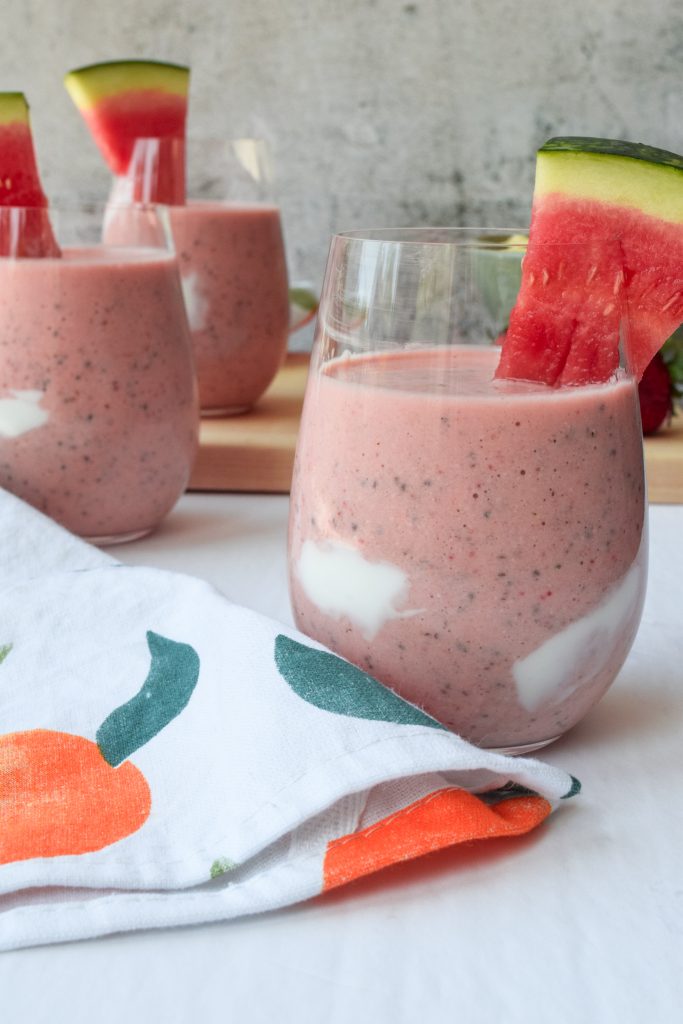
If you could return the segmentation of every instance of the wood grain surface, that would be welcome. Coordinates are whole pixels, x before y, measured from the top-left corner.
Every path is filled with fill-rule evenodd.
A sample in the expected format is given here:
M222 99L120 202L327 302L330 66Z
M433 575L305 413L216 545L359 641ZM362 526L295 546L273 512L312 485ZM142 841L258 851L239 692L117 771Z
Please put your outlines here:
M298 428L307 376L309 356L305 353L292 353L266 394L253 410L240 416L221 418L207 418L202 421L199 452L190 483L191 490L284 493L289 491ZM683 504L683 415L678 414L670 426L644 441L646 469L650 502Z
M683 504L683 415L680 411L670 425L662 429L657 433L644 439L645 462L649 496L650 502L660 504Z
M292 353L259 403L249 412L238 416L202 419L200 433L200 447L188 489L194 490L289 493L296 441L308 370L309 356L305 353Z

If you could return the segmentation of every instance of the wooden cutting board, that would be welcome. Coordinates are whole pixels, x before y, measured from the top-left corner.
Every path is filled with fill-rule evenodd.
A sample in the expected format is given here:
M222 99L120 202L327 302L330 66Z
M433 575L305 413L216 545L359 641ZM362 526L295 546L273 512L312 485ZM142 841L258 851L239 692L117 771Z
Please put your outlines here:
M310 357L305 353L292 353L266 394L253 410L241 416L203 419L200 433L200 447L190 483L191 490L284 493L289 491L298 428ZM644 447L650 501L654 503L683 503L683 415L678 414L670 427L645 440Z
M645 461L649 498L651 503L670 504L683 504L683 413L679 412L674 418L670 426L664 428L656 434L644 439Z
M200 447L188 488L195 490L289 493L296 441L308 370L309 353L290 353L271 386L253 410L239 416L202 419L200 433Z

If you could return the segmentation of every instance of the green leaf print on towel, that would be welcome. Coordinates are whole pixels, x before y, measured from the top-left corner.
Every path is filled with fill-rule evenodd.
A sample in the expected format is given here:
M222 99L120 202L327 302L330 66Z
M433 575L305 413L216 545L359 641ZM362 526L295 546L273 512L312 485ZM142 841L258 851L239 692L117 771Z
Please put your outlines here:
M80 855L99 851L137 832L149 817L153 797L145 775L127 758L173 720L187 704L199 677L199 657L192 647L148 631L147 642L152 659L145 682L136 696L109 714L96 733L97 743L85 736L52 729L36 728L0 735L0 760L6 768L7 783L0 795L0 864L39 858ZM106 676L106 660L99 669Z
M97 731L96 739L102 755L109 764L117 766L127 759L131 754L150 740L185 708L197 683L200 663L198 654L190 645L173 641L149 630L146 635L152 660L148 675L141 689L131 700L114 710L104 721Z
M368 674L333 654L315 649L279 634L275 642L275 663L280 673L297 695L320 709L347 716L407 725L418 725L445 730L444 726L388 689Z
M12 649L13 645L12 643L7 643L9 644L0 645L0 664L4 661Z

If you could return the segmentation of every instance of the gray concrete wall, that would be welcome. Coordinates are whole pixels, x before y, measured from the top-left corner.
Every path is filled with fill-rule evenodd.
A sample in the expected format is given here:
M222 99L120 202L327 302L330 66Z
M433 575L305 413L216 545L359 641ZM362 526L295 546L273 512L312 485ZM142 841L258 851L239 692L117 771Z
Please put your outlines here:
M197 151L203 137L259 133L272 144L293 274L320 283L330 232L362 226L437 224L523 224L528 216L535 147L552 134L588 134L630 138L683 152L683 2L672 0L355 0L5 0L0 38L0 88L26 91L30 99L37 147L45 185L54 199L83 192L106 194L107 175L86 130L60 83L64 72L83 63L131 56L174 60L192 66L189 142Z

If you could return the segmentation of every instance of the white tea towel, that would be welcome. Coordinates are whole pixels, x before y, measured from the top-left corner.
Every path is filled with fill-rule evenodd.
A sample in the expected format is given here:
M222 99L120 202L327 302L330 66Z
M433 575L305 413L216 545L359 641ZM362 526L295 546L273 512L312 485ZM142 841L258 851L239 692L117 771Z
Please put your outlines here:
M578 783L567 773L529 758L515 759L476 749L354 667L293 630L228 601L204 581L180 574L125 566L73 536L13 496L0 491L0 949L95 936L116 931L213 921L275 908L300 901L389 864L466 840L521 834L540 824L558 801L577 792Z

